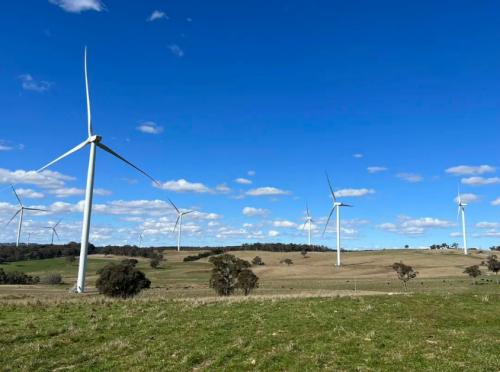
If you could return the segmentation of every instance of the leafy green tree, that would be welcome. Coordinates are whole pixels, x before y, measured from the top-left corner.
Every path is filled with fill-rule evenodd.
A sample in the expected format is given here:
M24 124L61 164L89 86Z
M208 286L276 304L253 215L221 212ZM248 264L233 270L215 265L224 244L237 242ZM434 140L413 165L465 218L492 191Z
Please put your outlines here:
M498 273L500 270L500 260L499 262L496 255L491 255L487 258L486 265L489 271L491 271L495 273L497 285L499 283L498 278Z
M404 264L402 261L398 263L394 263L392 266L393 270L396 272L398 277L403 283L405 291L407 290L407 282L412 279L416 277L418 273L410 266Z
M293 260L289 258L286 258L280 261L281 264L287 264L285 265L289 266L293 264Z
M244 269L239 273L238 277L237 284L236 286L243 291L244 295L247 296L252 291L256 288L258 288L258 282L259 278L249 269Z
M473 265L466 268L465 267L464 273L468 274L472 279L473 277L473 283L476 284L476 278L482 274L482 273L478 265Z
M127 298L135 296L142 290L150 287L151 281L146 277L144 273L135 268L137 260L124 260L119 264L112 263L107 265L98 271L99 277L96 282L96 286L100 293L112 297L116 297Z
M247 270L251 272L250 268L251 264L247 261L238 258L229 254L224 254L216 256L212 256L209 260L213 265L212 271L209 283L210 287L214 289L217 294L223 296L228 296L233 294L236 289L241 287L238 283L240 274L244 271ZM249 275L247 272L243 275Z

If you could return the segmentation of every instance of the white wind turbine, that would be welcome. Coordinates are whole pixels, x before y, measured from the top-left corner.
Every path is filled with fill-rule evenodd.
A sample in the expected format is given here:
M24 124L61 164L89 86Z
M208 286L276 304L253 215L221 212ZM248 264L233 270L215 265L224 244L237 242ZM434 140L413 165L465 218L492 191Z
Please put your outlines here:
M337 251L337 266L341 266L340 255L340 207L353 207L352 205L346 204L342 202L338 202L332 187L328 174L326 174L327 179L329 187L333 200L333 206L326 223L325 228L323 234L325 233L330 220L333 213L336 208L336 229Z
M311 236L312 224L313 220L311 216L309 210L307 202L306 205L306 216L304 224L302 227L302 231L307 225L308 227L308 245L311 246Z
M177 219L173 230L174 233L178 225L178 227L177 250L179 253L180 249L182 230L182 224L183 216L193 212L195 211L180 211L174 203L169 199L168 199L170 203L176 211L177 215Z
M87 120L88 138L78 145L38 170L40 172L66 157L80 150L89 144L90 151L86 187L82 229L80 256L76 292L83 293L85 289L85 279L90 226L92 207L96 151L96 146L116 157L131 166L154 182L158 184L158 182L145 172L102 143L102 137L93 133L92 126L90 100L87 70L87 49L85 46L84 57L84 66L85 86L86 98Z
M18 225L17 237L16 242L16 246L19 246L22 228L24 213L24 211L47 211L42 209L25 207L22 202L14 187L14 186L11 185L12 190L18 201L20 207L7 224L8 225L15 219L18 214L20 215Z
M61 223L62 219L60 219L57 223L52 226L48 226L44 228L49 229L51 229L51 245L55 244L54 243L54 235L56 236L59 241L59 236L56 230L56 229L59 225Z
M463 244L464 254L466 255L468 254L467 249L467 242L466 229L465 210L465 206L467 206L467 204L463 202L460 193L460 191L458 191L458 195L457 199L458 209L457 219L459 218L461 213L462 221L462 228Z
M138 236L139 244L138 246L140 247L142 246L143 236L143 232L140 232Z

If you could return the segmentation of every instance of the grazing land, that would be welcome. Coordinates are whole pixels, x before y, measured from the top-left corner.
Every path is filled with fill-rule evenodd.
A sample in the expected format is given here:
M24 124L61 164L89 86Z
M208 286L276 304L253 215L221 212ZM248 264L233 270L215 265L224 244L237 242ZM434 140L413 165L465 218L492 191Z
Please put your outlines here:
M63 258L19 262L0 265L5 270L18 270L41 276L51 272L62 273L66 285L0 286L0 365L7 370L122 370L126 368L137 370L255 370L462 370L498 370L500 341L500 288L492 275L480 277L476 286L463 272L465 267L482 262L488 254L474 253L467 257L456 251L397 250L372 252L351 252L343 254L344 267L334 268L335 253L311 253L304 259L300 253L234 252L238 257L250 260L258 254L266 265L252 268L260 279L260 287L249 297L216 298L208 286L211 265L207 259L191 262L182 261L190 252L166 252L167 262L159 269L150 269L149 260L139 258L138 267L152 280L152 288L131 300L108 299L98 294L93 286L97 277L94 273L109 262L123 259L123 257L94 255L89 258L89 292L82 296L68 293L76 278L77 263L69 263ZM390 265L400 261L413 266L420 274L410 282L408 292L404 292ZM290 267L279 262L290 257L294 262Z

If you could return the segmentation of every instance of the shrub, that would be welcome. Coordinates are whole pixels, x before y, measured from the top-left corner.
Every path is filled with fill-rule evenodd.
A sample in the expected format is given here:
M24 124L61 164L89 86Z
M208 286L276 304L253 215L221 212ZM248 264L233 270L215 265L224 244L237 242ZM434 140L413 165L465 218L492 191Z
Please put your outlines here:
M224 253L225 252L221 249L213 249L211 250L206 252L202 252L196 255L188 256L187 256L182 260L185 262L196 261L200 259L212 256L217 255Z
M157 269L160 265L160 259L157 257L155 257L150 260L150 265L153 269Z
M309 258L307 257L308 251L307 249L303 249L301 252L301 254L303 257L304 258Z
M7 272L0 268L0 284L18 284L25 285L36 284L40 282L39 277L36 276L34 277L18 271Z
M134 267L138 264L138 260L136 259L125 259L120 262L124 265L125 265L129 266Z
M41 279L42 284L58 285L63 283L62 275L58 273L50 273Z
M469 275L472 279L473 277L473 282L475 285L476 281L475 278L481 275L482 273L478 265L473 265L466 268L465 267L464 273Z
M485 263L489 271L490 271L494 272L497 277L499 270L500 272L500 261L497 260L497 256L495 255L490 255L487 259L486 263ZM498 276L497 278L497 285L498 283Z
M144 273L135 268L135 264L131 261L138 261L136 260L123 260L121 264L112 263L107 265L98 271L99 277L96 282L96 286L100 293L112 297L117 297L126 298L135 296L142 290L150 287L151 282L146 277Z
M288 258L286 258L280 261L281 264L292 265L293 263L292 259Z
M400 263L394 263L392 266L393 270L397 273L399 279L403 281L405 292L407 289L407 282L412 279L416 277L418 273L414 271L412 267L408 265L406 265L402 262L398 262Z
M244 269L239 273L238 278L237 287L242 290L245 296L249 294L253 289L258 288L258 277L249 269Z
M74 263L76 261L76 257L71 255L72 256L67 256L66 258L66 262L70 264Z
M265 265L265 264L261 258L262 257L257 256L252 260L252 264L255 265L259 266L261 265Z
M242 278L246 283L239 283L241 273L245 270L251 272L249 268L251 266L249 262L238 258L229 254L222 254L224 255L212 256L209 261L214 265L209 283L210 287L214 289L217 294L223 296L228 296L233 294L236 288L246 289L248 294L255 286L257 283L258 278L256 279L253 287L251 289L251 283L250 274L246 272Z

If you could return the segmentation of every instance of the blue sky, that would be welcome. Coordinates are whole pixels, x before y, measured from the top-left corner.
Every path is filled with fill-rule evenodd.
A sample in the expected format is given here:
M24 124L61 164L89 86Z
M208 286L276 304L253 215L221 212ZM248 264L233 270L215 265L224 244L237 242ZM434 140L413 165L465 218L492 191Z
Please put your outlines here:
M498 163L500 92L500 27L496 2L419 3L314 1L195 2L191 1L44 0L8 2L0 16L0 93L2 122L0 136L0 222L5 224L16 210L16 201L5 185L16 183L26 205L47 207L51 212L27 217L25 231L37 242L49 241L50 233L40 228L63 218L60 230L61 241L80 240L82 190L85 184L88 148L59 163L40 176L31 172L87 138L83 72L83 48L89 47L89 69L94 131L104 137L104 143L146 170L162 183L161 189L108 154L99 151L97 158L95 206L91 239L95 244L136 243L139 232L144 231L144 244L172 245L176 242L171 230L176 217L165 201L170 197L179 207L198 211L186 218L184 244L201 245L231 244L258 241L306 242L306 232L300 230L307 200L316 223L312 242L335 246L334 230L320 236L331 205L324 173L328 170L336 191L356 207L342 211L344 248L420 247L439 242L461 242L454 203L458 184L470 203L467 212L470 245L484 248L500 242L500 179ZM15 224L1 230L0 241L15 240Z

